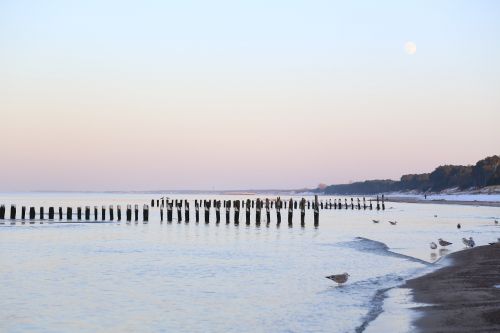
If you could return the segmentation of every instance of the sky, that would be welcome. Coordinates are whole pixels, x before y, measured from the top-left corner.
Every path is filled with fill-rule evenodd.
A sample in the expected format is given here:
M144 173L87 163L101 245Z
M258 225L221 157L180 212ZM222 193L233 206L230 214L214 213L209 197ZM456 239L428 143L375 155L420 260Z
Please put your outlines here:
M500 153L500 1L318 1L314 0L192 1L42 1L0 0L0 191L56 190L275 189L314 187L320 183L336 184L368 179L398 179L402 174L428 172L443 164L473 164L479 159Z

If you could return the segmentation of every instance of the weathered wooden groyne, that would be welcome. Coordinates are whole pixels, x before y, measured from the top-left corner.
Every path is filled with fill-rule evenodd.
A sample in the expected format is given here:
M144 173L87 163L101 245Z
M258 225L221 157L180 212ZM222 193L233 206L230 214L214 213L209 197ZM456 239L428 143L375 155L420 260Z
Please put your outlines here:
M202 210L204 223L209 224L211 220L211 213L215 212L215 223L219 224L221 220L221 208L224 210L225 224L231 224L231 218L235 225L239 225L241 212L243 211L245 225L250 226L253 220L258 227L265 221L267 227L271 222L271 209L276 213L276 225L280 226L282 222L282 211L286 213L286 220L289 227L293 226L294 210L300 210L300 226L305 227L306 210L313 210L313 222L315 227L319 227L319 218L320 210L385 210L385 199L383 195L372 199L359 198L318 200L318 195L312 201L303 198L299 200L292 198L285 200L280 197L274 198L236 200L198 199L194 200L194 215L196 224L200 222L200 209ZM12 225L19 221L23 224L27 222L32 224L36 222L42 223L46 221L51 223L58 222L75 223L118 222L122 221L122 205L97 206L71 207L48 207L48 212L44 212L46 207L22 206L19 213L16 205L11 205L8 213L5 205L0 205L0 224L5 224L5 220L10 220ZM193 200L181 199L171 199L163 197L159 199L151 199L151 208L159 209L159 222L165 221L169 223L174 222L174 211L176 216L175 221L189 223L191 215L191 204ZM141 209L139 204L127 204L124 210L124 221L129 223L142 221L144 223L148 223L150 219L150 208L149 204L143 204Z

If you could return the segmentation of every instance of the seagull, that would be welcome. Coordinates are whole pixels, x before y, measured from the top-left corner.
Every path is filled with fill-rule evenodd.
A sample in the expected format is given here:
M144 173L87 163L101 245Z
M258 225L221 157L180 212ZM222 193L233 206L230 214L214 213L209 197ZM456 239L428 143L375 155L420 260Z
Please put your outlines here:
M397 223L397 221L387 221L392 225L396 225Z
M326 278L331 280L337 283L338 283L338 285L345 283L350 275L348 273L344 273L342 274L327 276Z
M453 244L453 243L446 241L440 238L438 239L439 245L440 245L444 247L448 246L449 245Z
M430 244L430 248L433 249L437 249L437 244L435 242L431 242Z
M472 237L469 237L469 245L471 248L475 246L475 242Z
M379 223L381 221L377 220L372 220L374 224L375 223Z
M461 228L461 224L459 222L457 225L458 230L459 229Z
M462 240L463 244L467 247L471 247L468 239L466 238L462 238Z
M489 245L495 245L499 243L500 243L500 237L499 239L498 237L497 242L490 242Z

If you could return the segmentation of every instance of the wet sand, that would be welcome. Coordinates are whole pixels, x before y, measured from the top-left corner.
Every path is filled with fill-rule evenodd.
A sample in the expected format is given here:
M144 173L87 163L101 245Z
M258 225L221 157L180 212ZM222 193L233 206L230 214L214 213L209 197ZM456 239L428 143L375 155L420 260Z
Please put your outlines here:
M457 201L438 199L423 199L412 197L386 197L386 202L414 203L442 204L455 205L483 206L496 207L500 207L500 201Z
M426 304L415 309L422 315L413 323L421 332L500 332L500 244L488 245L453 253L447 257L451 264L425 276L410 280L402 287L413 289L414 301Z

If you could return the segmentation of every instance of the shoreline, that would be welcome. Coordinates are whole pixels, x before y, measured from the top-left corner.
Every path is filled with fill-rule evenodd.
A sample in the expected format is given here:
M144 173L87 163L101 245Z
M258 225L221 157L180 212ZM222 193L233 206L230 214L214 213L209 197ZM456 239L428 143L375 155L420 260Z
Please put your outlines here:
M414 302L425 304L414 308L421 316L412 323L419 331L430 332L481 332L500 331L500 287L494 287L500 285L500 242L499 244L482 246L453 253L447 256L451 264L423 276L408 280L401 288L411 288Z
M426 204L437 204L454 205L477 206L496 207L500 207L500 201L474 201L456 200L456 201L440 199L421 199L413 197L400 197L394 196L396 197L386 197L385 200L387 202L405 203Z

